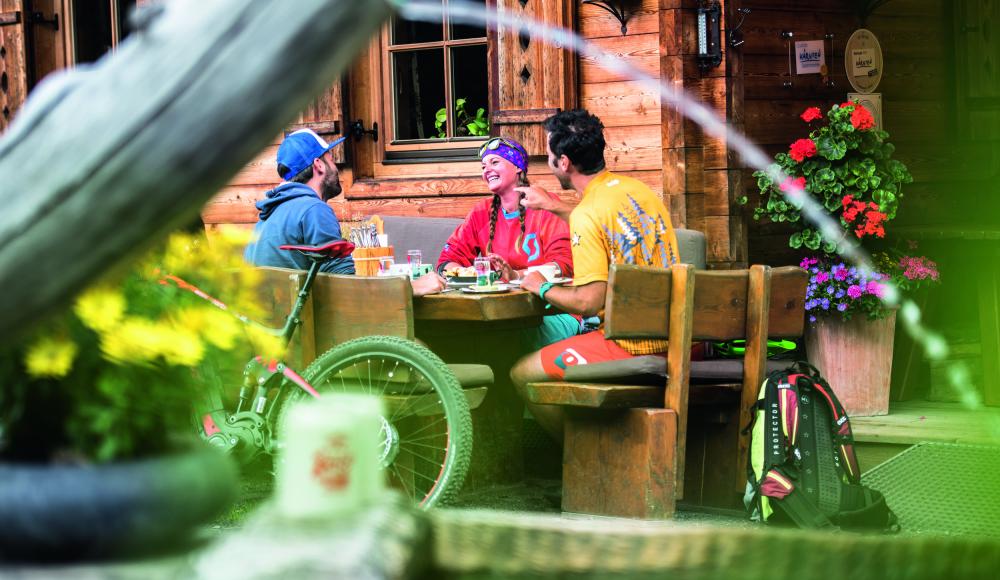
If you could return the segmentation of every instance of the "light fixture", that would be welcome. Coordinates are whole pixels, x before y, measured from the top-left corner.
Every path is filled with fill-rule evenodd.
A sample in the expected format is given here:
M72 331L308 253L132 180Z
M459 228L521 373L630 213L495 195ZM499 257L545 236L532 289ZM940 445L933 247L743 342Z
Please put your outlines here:
M697 39L698 43L697 54L697 59L699 66L702 70L717 66L722 63L721 28L721 9L719 4L713 1L710 5L697 7Z

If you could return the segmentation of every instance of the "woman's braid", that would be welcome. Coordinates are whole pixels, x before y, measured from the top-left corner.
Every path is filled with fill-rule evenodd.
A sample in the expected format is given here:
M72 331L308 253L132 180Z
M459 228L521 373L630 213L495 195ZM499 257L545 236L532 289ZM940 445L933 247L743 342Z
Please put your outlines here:
M500 195L494 194L491 205L490 213L489 232L489 238L486 249L486 253L492 253L492 243L494 238L497 219L501 204Z

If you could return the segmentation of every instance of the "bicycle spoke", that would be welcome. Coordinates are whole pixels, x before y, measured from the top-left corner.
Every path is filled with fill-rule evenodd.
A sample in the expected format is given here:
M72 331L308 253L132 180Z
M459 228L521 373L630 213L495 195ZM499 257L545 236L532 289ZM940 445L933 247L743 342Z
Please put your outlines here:
M408 471L414 475L422 478L435 484L438 480L435 478L430 477L415 470L410 468L403 465L399 465L397 466Z
M412 493L407 486L405 480L395 464L391 464L390 467L395 475L396 480L403 486L404 490L409 497L415 497L415 489Z

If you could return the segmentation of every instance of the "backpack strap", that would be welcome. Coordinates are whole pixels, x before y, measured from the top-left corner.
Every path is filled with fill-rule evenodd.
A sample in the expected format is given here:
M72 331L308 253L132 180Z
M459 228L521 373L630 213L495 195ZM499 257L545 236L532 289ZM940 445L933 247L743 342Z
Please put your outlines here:
M820 399L824 401L829 407L831 419L831 433L833 443L837 446L843 468L850 482L856 484L860 482L860 469L854 449L854 442L849 420L845 411L830 386L822 377L818 377L812 385L813 389L820 395Z
M781 507L783 512L799 527L813 529L831 529L835 527L828 517L821 512L818 507L808 500L802 492L798 490L791 478L776 467L769 471L762 480L760 494L765 495Z

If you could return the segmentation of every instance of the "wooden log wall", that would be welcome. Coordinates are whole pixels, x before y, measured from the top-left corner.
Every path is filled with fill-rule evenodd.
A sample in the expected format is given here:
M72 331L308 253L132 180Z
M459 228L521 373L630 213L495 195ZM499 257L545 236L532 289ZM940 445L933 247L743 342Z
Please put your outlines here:
M461 162L394 165L375 164L373 175L356 176L350 164L342 168L341 179L346 194L330 202L341 221L353 222L375 214L463 217L485 193L478 160ZM579 60L578 104L601 117L606 127L608 168L641 180L659 194L665 192L662 165L660 100L658 94L636 82L601 69L588 58ZM660 75L661 35L661 5L673 4L664 0L644 0L628 21L628 34L622 37L618 21L601 9L593 6L579 6L577 28L582 36L604 50L620 56L633 65L653 75ZM279 136L204 208L203 219L210 226L223 223L251 225L257 220L253 203L279 182L275 169L275 154L280 140ZM371 92L379 89L366 84L364 68L378 62L378 45L374 42L352 70L351 92L348 119L364 118L370 111ZM548 169L544 157L531 159L528 172L531 182L559 192L559 185ZM683 204L671 203L676 225L684 225ZM567 199L576 199L574 192L561 192Z

